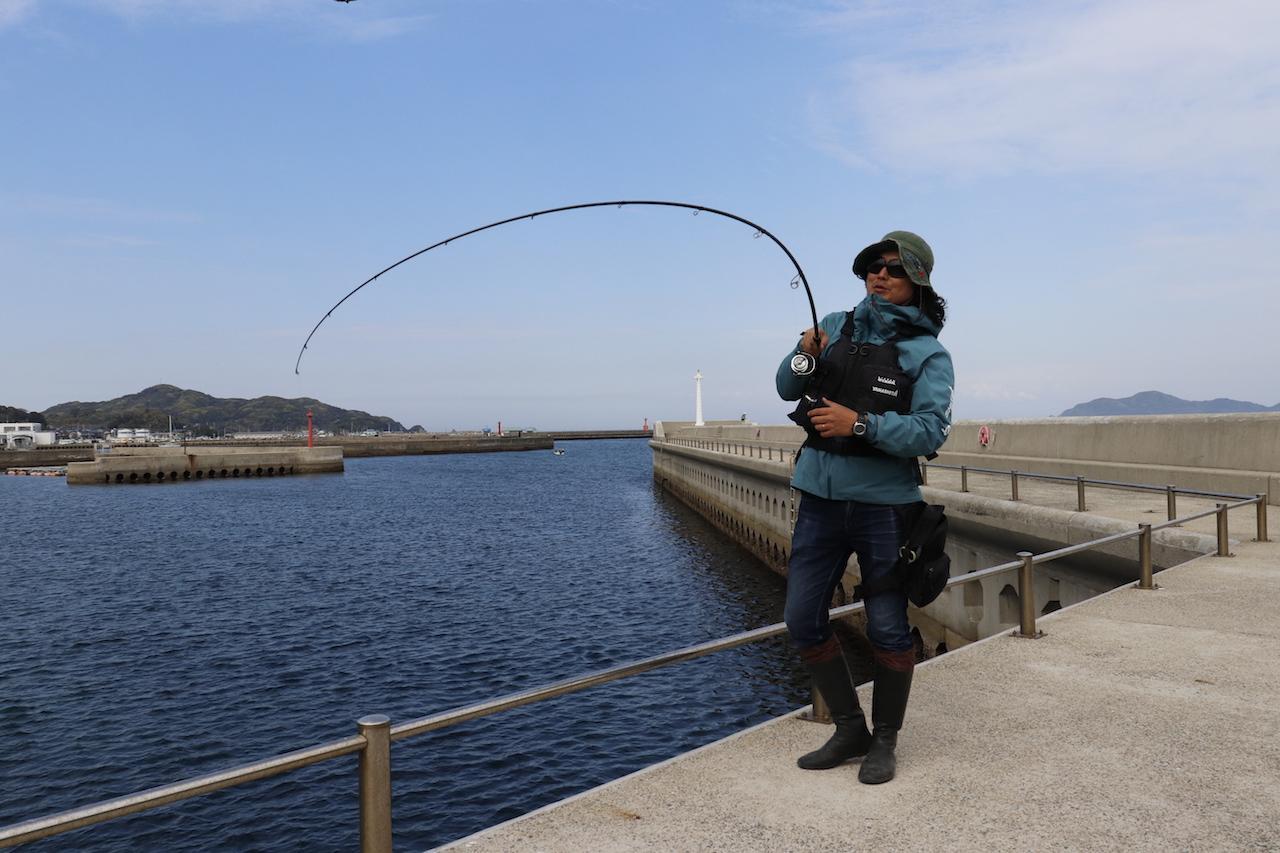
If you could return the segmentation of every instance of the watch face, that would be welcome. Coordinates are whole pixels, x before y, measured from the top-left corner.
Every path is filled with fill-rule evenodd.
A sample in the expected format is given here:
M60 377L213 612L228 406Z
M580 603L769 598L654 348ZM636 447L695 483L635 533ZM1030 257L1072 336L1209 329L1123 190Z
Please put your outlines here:
M852 432L856 436L860 436L865 434L867 428L865 423L859 420L853 426Z

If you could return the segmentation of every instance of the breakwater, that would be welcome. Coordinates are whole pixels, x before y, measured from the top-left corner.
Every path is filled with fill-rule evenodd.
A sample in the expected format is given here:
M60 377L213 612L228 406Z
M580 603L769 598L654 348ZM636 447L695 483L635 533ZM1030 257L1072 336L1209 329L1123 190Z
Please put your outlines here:
M795 456L805 434L796 426L730 425L696 427L687 423L658 423L652 442L654 482L709 520L777 573L785 574L799 495L789 487ZM1009 561L1017 550L1045 551L1133 529L1133 525L1114 519L925 487L924 499L945 505L950 521L953 576ZM988 636L1017 623L1020 604L1013 575L996 575L948 590L928 607L911 611L923 648L954 647ZM1137 578L1132 542L1123 542L1098 548L1085 559L1057 561L1045 569L1045 582L1037 587L1035 611L1051 612ZM1158 567L1172 566L1212 549L1204 537L1169 528L1153 536L1153 563ZM848 604L861 577L855 555L840 581L833 604Z
M344 455L350 458L361 457L526 451L551 449L555 444L550 436L536 435L506 436L418 437L410 435L406 436L350 437L317 439L316 446L341 446Z
M514 436L427 436L327 437L316 439L315 446L340 448L344 458L547 450L554 446L555 433ZM95 447L86 445L40 448L18 451L0 451L0 471L15 467L52 466L95 461ZM243 449L261 449L302 448L306 446L306 438L244 440L228 439L191 440L179 446L183 453L202 453L214 448ZM157 449L156 445L135 445L119 444L110 451L119 454L144 449ZM631 437L607 435L594 437Z
M315 439L315 447L340 447L345 458L524 451L553 449L555 441L575 441L605 439L646 439L652 436L652 430L581 430L498 435L462 434L400 434L373 436L328 436ZM17 451L9 450L0 451L0 472L13 467L58 466L76 462L94 462L96 449L91 445L66 445ZM307 446L306 438L292 437L275 439L203 439L187 441L181 445L185 452L197 452L206 448L294 448ZM117 453L145 445L115 445Z
M314 442L315 447L340 447L345 458L352 458L540 450L552 449L555 439L549 434L496 435L464 434L439 434L423 435L398 433L378 436L333 436L317 437ZM306 447L307 441L304 436L274 439L218 439L189 441L184 446L188 449L195 447Z
M343 452L340 448L206 448L157 447L153 448L120 448L98 455L94 461L69 463L66 477L68 485L173 483L217 479L286 476L299 474L338 473L343 471Z
M548 433L553 439L562 441L579 440L610 439L636 439L651 438L654 430L586 430L584 431L553 431Z

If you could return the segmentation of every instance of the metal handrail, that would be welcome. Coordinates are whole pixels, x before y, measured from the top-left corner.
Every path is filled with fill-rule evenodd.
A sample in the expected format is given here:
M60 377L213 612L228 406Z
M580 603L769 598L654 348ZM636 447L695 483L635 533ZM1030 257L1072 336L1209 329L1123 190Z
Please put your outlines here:
M921 463L930 468L937 468L978 473L1074 483L1083 482L1087 484L1119 489L1125 489L1139 491L1166 492L1171 489L1178 494L1199 497L1238 499L1247 499L1251 496L1241 494L1200 490L1179 487L1099 479L1075 476L1035 473L1022 470L1012 470L996 469L965 465L955 465L933 462Z
M334 758L362 751L366 745L364 736L356 736L314 746L112 799L0 828L0 847L12 846L107 821L255 780L267 778Z
M9 847L114 819L353 753L359 752L361 850L365 853L391 853L390 743L506 710L579 691L677 663L781 635L788 631L784 622L774 624L616 666L390 726L387 716L371 715L357 721L360 734L121 797L0 828L0 847ZM1020 625L1016 636L1037 637L1034 608L1034 565L1135 537L1139 538L1140 589L1152 589L1151 543L1152 531L1215 514L1218 518L1218 556L1228 556L1226 519L1228 510L1251 504L1259 505L1258 541L1267 541L1265 523L1266 494L1262 494L1159 525L1141 524L1137 530L1125 531L1037 555L1019 551L1019 559L950 578L945 588L978 581L997 574L1019 569ZM830 619L843 618L864 609L863 601L831 609Z

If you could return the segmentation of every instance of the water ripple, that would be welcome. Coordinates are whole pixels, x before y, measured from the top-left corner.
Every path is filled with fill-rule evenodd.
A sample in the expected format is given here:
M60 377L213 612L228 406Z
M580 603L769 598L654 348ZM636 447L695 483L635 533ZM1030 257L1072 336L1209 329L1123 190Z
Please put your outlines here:
M537 453L348 460L346 475L129 487L75 487L36 478L0 478L4 505L25 507L0 521L0 718L8 747L0 755L0 824L6 824L352 734L356 718L375 711L405 720L779 620L784 585L700 519L652 488L649 449L643 441L573 442L566 457ZM422 850L688 750L807 701L802 682L783 643L769 641L472 722L393 745L396 848ZM357 847L356 761L349 757L31 845L32 851L349 850Z

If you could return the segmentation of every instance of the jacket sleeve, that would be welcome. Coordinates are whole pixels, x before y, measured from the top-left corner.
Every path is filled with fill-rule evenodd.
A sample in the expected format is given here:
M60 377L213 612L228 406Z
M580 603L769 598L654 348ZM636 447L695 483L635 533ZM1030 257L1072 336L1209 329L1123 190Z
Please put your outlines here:
M792 356L799 352L798 341L784 357L776 373L776 388L781 399L791 401L800 399L808 382L809 377L796 376L791 370L790 364ZM845 312L833 312L822 319L819 328L828 334L828 350L834 343L844 322Z
M872 445L893 456L908 457L924 456L937 450L944 442L951 429L954 377L952 359L945 349L927 357L914 386L911 411L907 414L887 413L880 415L869 415L868 436Z
M793 346L783 359L776 372L776 385L779 396L782 400L791 401L798 400L802 394L807 381L807 377L796 376L791 370L790 365L792 357L799 352L798 346Z

